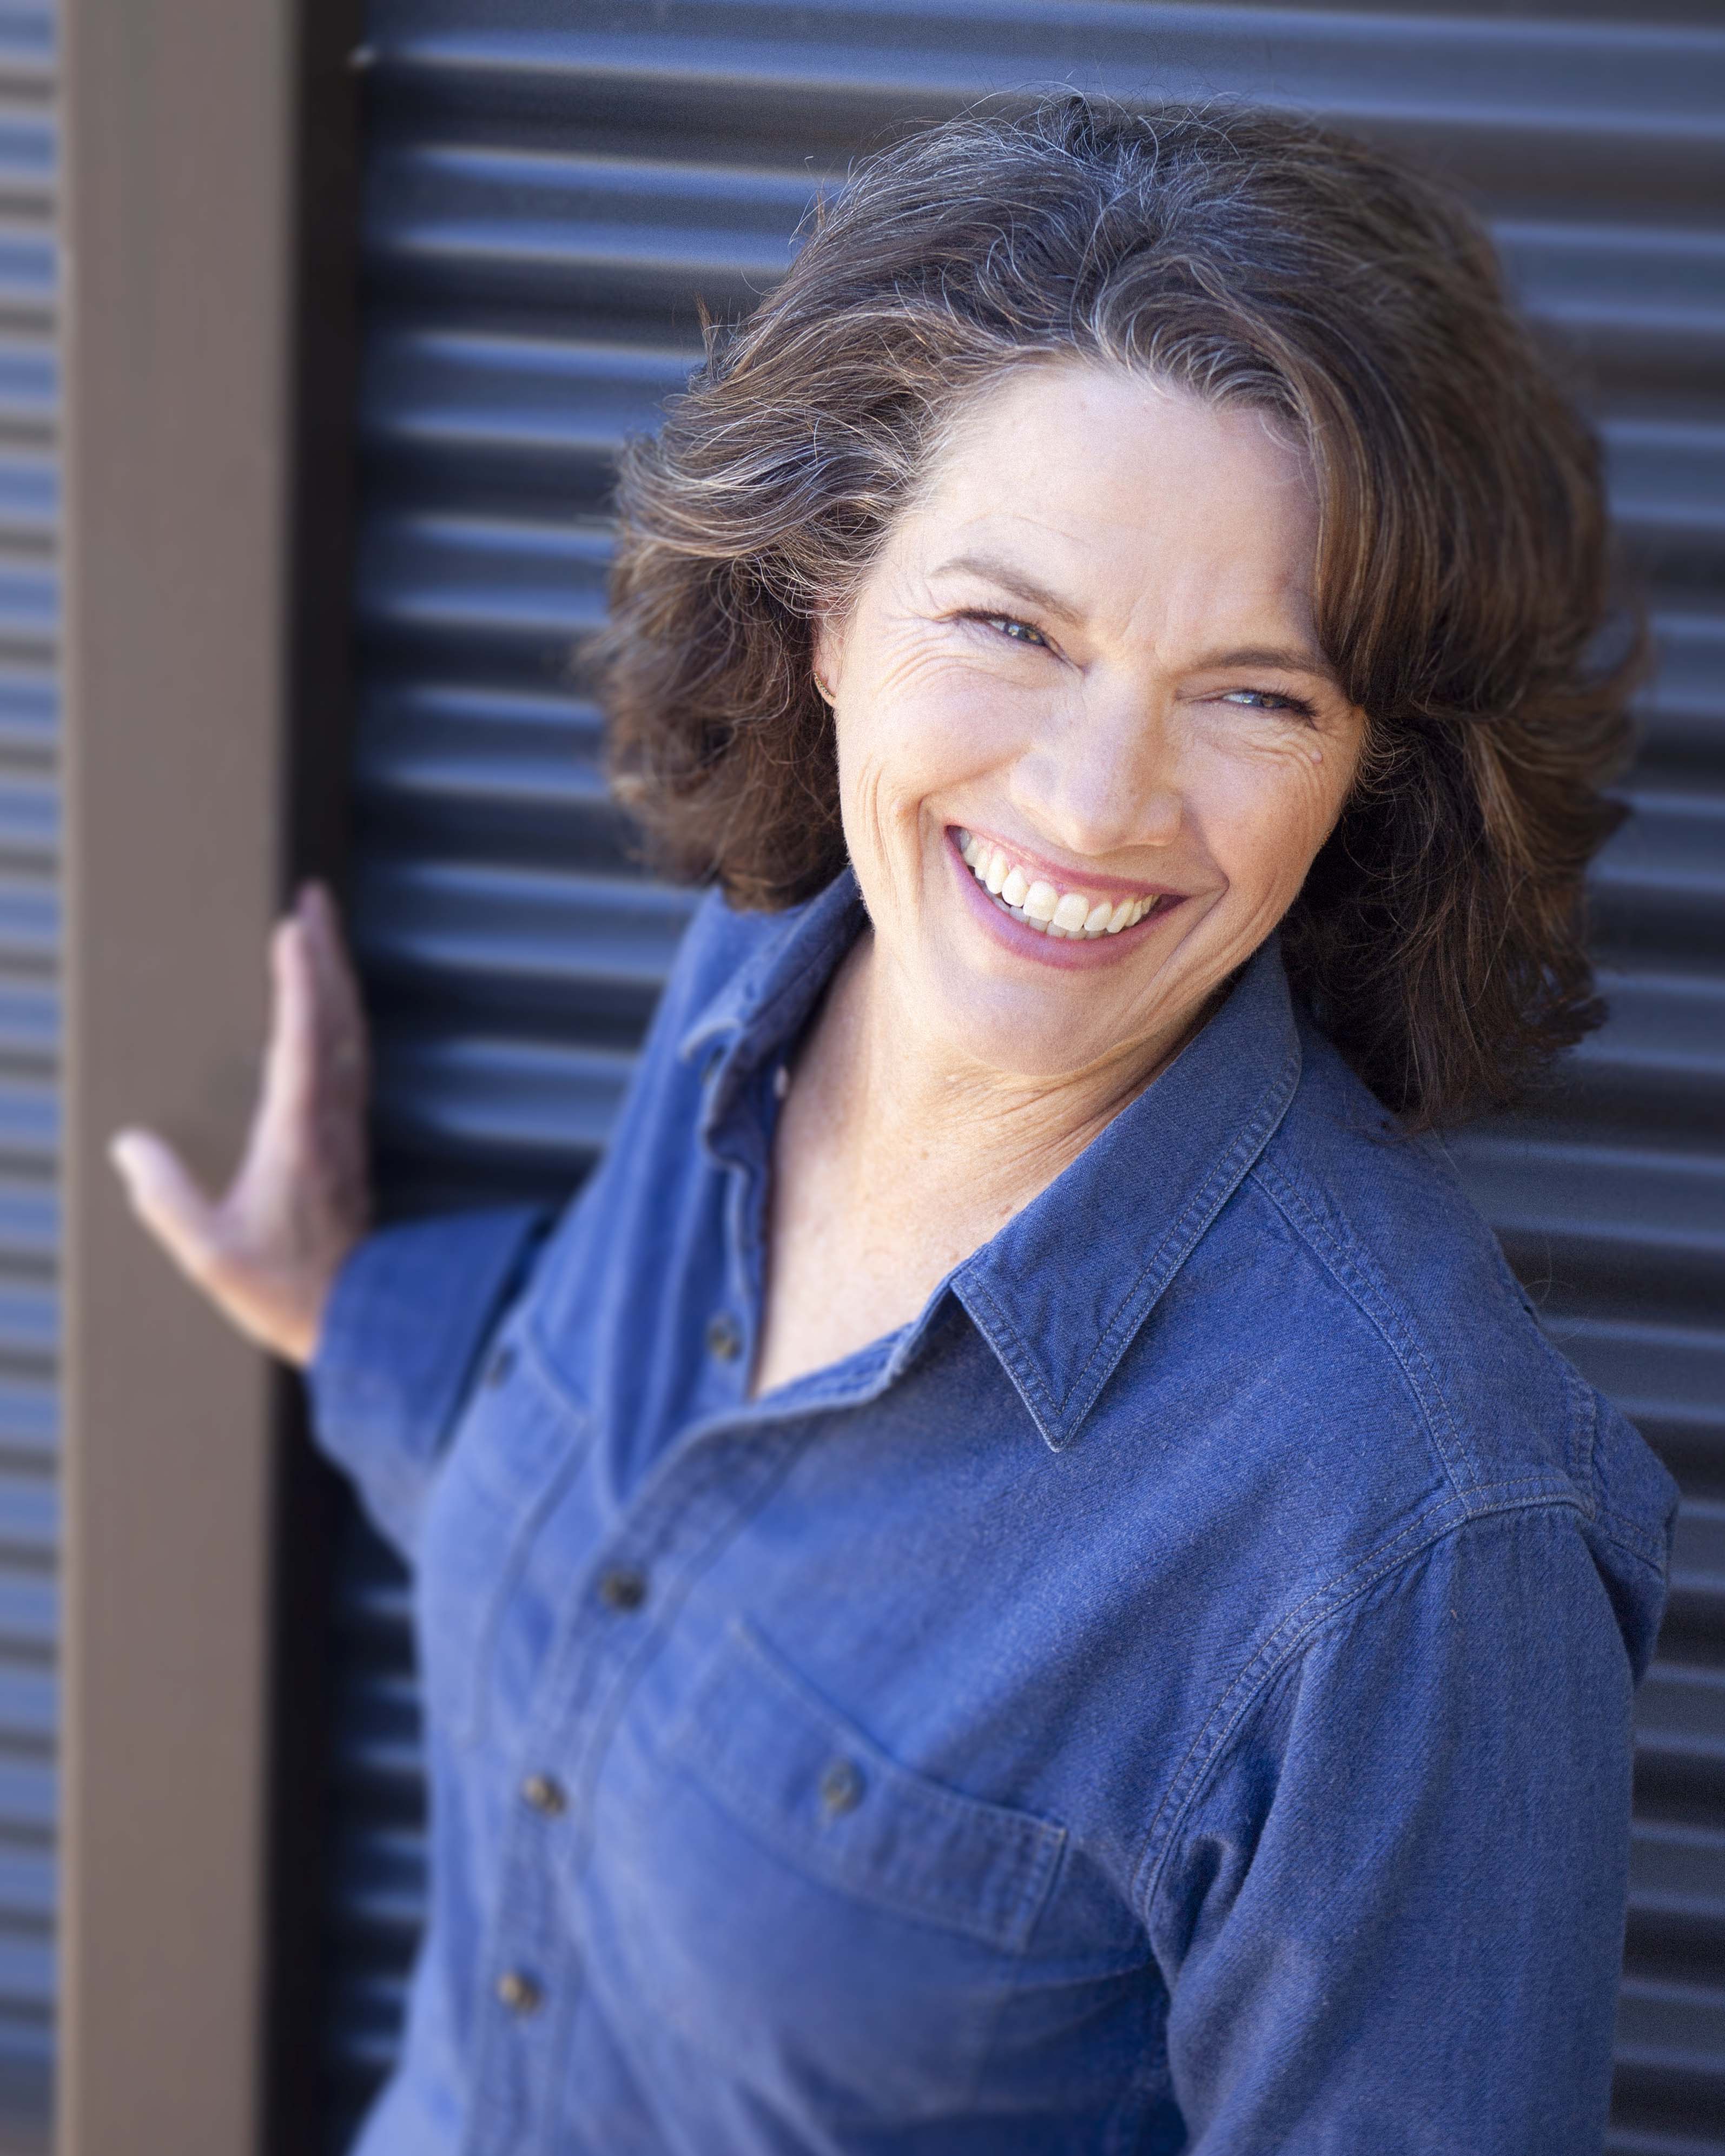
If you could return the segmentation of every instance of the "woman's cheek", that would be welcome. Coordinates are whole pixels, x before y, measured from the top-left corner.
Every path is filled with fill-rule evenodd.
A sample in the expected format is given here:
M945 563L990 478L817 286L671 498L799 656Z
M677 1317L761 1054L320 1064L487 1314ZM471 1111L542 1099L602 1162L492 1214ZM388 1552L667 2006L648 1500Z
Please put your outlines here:
M1011 754L1011 732L999 705L967 670L913 658L875 675L853 704L848 698L838 714L838 732L841 789L873 792L880 814L917 813L931 795L947 795L987 776Z
M1209 851L1226 874L1230 889L1256 905L1272 901L1278 912L1296 896L1317 852L1332 826L1338 805L1337 773L1329 757L1316 763L1301 744L1276 756L1229 760L1213 767L1209 784L1196 799L1189 793Z

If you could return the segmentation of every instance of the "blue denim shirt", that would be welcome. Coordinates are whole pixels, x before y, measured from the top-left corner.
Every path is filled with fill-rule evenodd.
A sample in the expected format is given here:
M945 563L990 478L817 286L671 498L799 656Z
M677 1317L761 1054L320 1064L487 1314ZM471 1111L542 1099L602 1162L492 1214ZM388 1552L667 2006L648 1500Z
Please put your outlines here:
M1635 1432L1552 1348L1435 1143L1405 1139L1292 1005L1273 939L1183 1054L896 1333L752 1404L745 1390L761 1314L764 1190L783 1062L862 916L850 877L791 915L744 916L710 899L689 934L604 1165L551 1232L531 1213L480 1214L380 1233L344 1269L312 1373L321 1436L415 1568L429 1769L432 1901L401 2064L361 2141L367 2156L1009 2156L1190 2151L1206 2156L1582 2156L1601 2145L1626 1873L1632 1700L1661 1614L1673 1486Z

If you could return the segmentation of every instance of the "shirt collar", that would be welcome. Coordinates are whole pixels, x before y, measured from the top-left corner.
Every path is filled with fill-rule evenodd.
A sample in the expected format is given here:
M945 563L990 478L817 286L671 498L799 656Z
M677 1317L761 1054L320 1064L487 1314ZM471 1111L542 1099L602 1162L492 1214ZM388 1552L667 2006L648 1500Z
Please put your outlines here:
M1167 1287L1276 1132L1294 1095L1301 1066L1299 1037L1277 938L1272 935L1240 972L1224 1004L1173 1062L1045 1190L957 1270L949 1284L1007 1370L1050 1449L1060 1450L1072 1440L1115 1368Z
M1301 1068L1301 1045L1277 938L1273 935L1243 967L1221 1008L1173 1061L1043 1192L950 1275L907 1337L919 1340L948 1291L957 1298L1006 1369L1050 1450L1068 1445L1162 1294L1273 1135L1294 1095ZM744 1160L759 1142L744 1093L759 1069L795 1038L865 918L854 873L848 869L813 901L782 916L683 1034L678 1051L687 1060L706 1053L707 1094L701 1137L716 1158Z
M693 1020L679 1041L678 1053L685 1062L701 1059L707 1096L700 1130L704 1143L721 1158L734 1157L726 1138L749 1081L765 1063L794 1040L866 917L854 872L848 867L812 901L768 919L759 942Z

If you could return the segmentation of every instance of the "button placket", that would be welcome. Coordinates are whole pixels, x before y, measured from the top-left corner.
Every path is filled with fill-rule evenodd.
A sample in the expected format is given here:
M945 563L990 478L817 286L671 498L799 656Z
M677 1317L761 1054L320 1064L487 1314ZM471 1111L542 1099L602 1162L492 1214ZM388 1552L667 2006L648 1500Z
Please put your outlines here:
M649 1594L648 1575L639 1568L624 1564L607 1567L598 1576L596 1589L599 1600L609 1610L620 1614L634 1614L645 1605Z
M536 1979L521 1969L509 1969L500 1976L495 1988L498 2000L509 2010L521 2018L536 2013L543 2002L543 1992Z
M519 1755L525 1761L557 1760L564 1806L554 1836L565 1861L578 1868L583 1861L591 1786L602 1763L593 1747L603 1732L608 1743L621 1719L614 1705L620 1687L626 1694L655 1651L666 1617L655 1608L675 1609L680 1580L719 1537L733 1530L754 1511L762 1485L780 1473L803 1440L797 1425L771 1424L757 1430L716 1424L690 1435L698 1440L649 1478L601 1566L591 1595L576 1597L560 1635L546 1657ZM599 1583L608 1577L627 1573L645 1584L648 1591L629 1609L608 1600ZM547 1840L542 1821L536 1838Z
M706 1342L709 1353L717 1361L726 1363L735 1363L740 1357L744 1345L742 1329L736 1317L727 1311L720 1311L709 1319L706 1330Z
M520 1795L528 1807L547 1819L561 1816L567 1808L567 1796L560 1780L549 1774L535 1772L525 1777L520 1786Z
M480 2017L474 2081L475 2136L470 2156L515 2156L522 2147L536 2145L554 2096L556 2061L566 2055L580 1982L579 1951L558 1909L550 1871L547 1833L560 1808L561 1784L550 1776L527 1776L518 1784L521 1799L503 1851L502 1883L490 1944L488 2009Z
M483 2122L472 2156L511 2156L542 2129L535 2107L547 2101L547 2057L565 2046L581 1989L580 1938L553 1867L580 1844L600 1731L614 1729L619 1717L608 1710L618 1687L627 1687L653 1651L654 1631L595 1594L576 1597L560 1636L547 1656L518 1756L526 1761L557 1759L561 1772L555 1778L540 1767L517 1772L518 1803L503 1851L501 1884L490 1946L490 2010L483 2020L475 2076L475 2118ZM649 1479L599 1576L623 1572L670 1583L724 1527L747 1517L757 1483L789 1455L788 1443L750 1445L716 1434L712 1445L691 1450L668 1475Z

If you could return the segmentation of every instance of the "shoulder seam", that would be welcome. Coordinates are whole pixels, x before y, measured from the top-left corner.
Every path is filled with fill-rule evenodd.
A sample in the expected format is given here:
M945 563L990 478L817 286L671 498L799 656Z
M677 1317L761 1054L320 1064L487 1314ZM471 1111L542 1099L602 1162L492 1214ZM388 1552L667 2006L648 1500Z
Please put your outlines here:
M1639 1561L1664 1582L1667 1578L1669 1567L1662 1546L1653 1545L1634 1522L1609 1508L1600 1507L1594 1513L1591 1522L1612 1546Z
M1198 1732L1148 1824L1139 1855L1132 1865L1133 1903L1147 1928L1168 1859L1189 1813L1237 1735L1276 1678L1298 1660L1322 1631L1383 1579L1407 1568L1435 1545L1472 1526L1523 1512L1569 1512L1580 1521L1586 1517L1578 1498L1545 1492L1463 1508L1457 1499L1446 1501L1295 1606L1226 1686Z
M1283 1172L1268 1157L1261 1157L1250 1173L1292 1231L1373 1327L1395 1361L1418 1405L1452 1491L1459 1499L1483 1487L1421 1342L1404 1320L1387 1287L1357 1248L1344 1250Z

